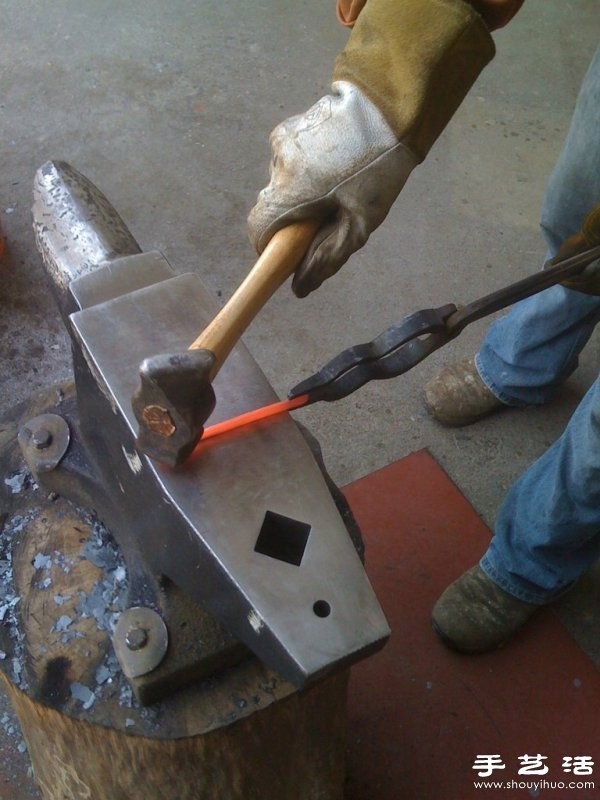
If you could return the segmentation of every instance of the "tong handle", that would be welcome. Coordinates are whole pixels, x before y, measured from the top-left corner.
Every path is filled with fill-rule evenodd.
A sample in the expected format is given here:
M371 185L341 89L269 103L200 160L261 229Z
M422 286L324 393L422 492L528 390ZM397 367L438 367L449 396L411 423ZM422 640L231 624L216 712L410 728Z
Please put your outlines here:
M588 212L583 220L579 231L564 241L554 258L545 264L543 271L536 273L458 309L456 313L448 319L447 326L453 337L458 335L466 325L550 287L569 279L578 278L587 266L600 258L600 202Z
M459 308L456 312L447 319L446 325L452 338L456 336L469 324L557 284L581 274L586 267L600 258L600 245L557 261L560 254L547 264L543 270Z

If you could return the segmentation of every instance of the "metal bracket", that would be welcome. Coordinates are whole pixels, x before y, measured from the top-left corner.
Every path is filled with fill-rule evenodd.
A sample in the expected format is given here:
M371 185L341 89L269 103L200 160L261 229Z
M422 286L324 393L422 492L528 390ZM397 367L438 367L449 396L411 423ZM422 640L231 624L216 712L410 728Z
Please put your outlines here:
M122 613L119 619L112 638L114 649L125 675L130 679L148 674L158 667L165 657L169 641L167 628L161 616L154 610L144 607L137 606L129 609Z
M24 457L29 467L33 473L47 472L56 468L64 456L69 446L70 440L70 431L67 423L60 415L45 413L28 420L20 429L18 435L19 444Z

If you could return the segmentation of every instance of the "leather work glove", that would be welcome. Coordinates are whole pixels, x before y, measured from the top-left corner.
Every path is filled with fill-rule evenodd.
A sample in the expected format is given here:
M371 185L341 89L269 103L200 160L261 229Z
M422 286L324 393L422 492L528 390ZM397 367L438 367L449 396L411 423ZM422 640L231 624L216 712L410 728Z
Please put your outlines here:
M249 238L260 254L275 232L296 220L317 219L322 223L304 259L296 271L292 287L297 296L304 297L341 268L353 252L363 246L371 234L382 222L414 167L422 161L479 74L495 53L493 42L482 17L464 0L368 0L356 21L345 50L337 57L331 91L305 113L286 120L271 133L272 158L269 185L261 192L248 220Z
M591 209L584 219L579 232L565 240L555 257L544 266L551 266L559 261L584 251L600 245L600 202ZM563 282L563 285L567 288L594 295L600 295L600 260L596 260L587 266L582 273Z
M380 225L418 160L411 150L400 142L376 106L349 81L335 81L332 86L332 93L324 97L306 113L290 118L278 126L271 135L272 160L270 184L262 191L249 219L250 237L258 252L262 251L275 231L294 220L310 218L321 219L322 224L303 262L296 271L292 288L299 297L305 296L338 270L354 252L364 245L372 231Z

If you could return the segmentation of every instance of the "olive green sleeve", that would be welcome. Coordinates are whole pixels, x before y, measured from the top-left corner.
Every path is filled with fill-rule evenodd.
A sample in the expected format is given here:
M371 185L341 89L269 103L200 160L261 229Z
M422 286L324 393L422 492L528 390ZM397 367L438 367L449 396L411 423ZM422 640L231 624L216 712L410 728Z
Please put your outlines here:
M495 54L494 43L482 18L470 5L462 0L368 0L357 20L345 48L337 58L333 78L351 83L360 88L380 110L398 137L419 159L423 159L458 107L482 70Z
M465 0L482 16L488 29L492 31L502 27L511 20L523 5L524 0ZM352 27L368 0L336 0L336 14L339 22L346 27Z

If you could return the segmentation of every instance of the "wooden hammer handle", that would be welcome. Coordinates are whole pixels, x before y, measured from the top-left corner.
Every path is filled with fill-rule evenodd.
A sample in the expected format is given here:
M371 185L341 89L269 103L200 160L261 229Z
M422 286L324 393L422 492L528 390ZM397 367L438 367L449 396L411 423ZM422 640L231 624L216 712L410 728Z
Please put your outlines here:
M245 279L222 309L195 341L190 345L189 350L206 349L213 353L216 360L209 379L214 378L233 347L267 301L295 270L302 260L320 225L320 222L310 220L294 223L277 232L272 238Z

